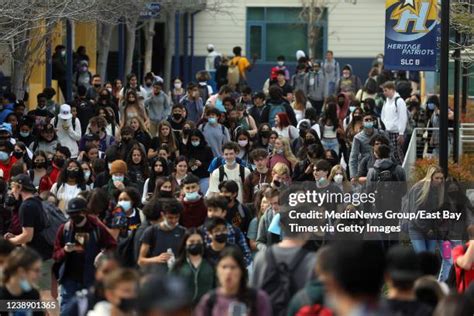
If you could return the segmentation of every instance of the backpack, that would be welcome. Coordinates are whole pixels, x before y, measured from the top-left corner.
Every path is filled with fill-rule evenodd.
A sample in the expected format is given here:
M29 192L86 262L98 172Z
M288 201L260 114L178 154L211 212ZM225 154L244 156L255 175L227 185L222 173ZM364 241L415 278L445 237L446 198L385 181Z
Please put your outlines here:
M227 74L227 84L235 88L239 83L240 81L240 71L238 66L240 59L240 57L235 64L234 62L229 63Z
M61 225L66 223L68 220L62 211L58 208L52 204L45 201L42 201L38 198L37 198L41 203L43 211L44 228L41 230L40 234L48 245L49 246L53 247L55 242L56 236L58 230Z
M377 198L376 197L375 206L377 211L380 211L389 209L393 209L394 205L394 201L393 197L394 193L393 182L398 181L395 171L397 166L398 165L394 164L388 169L381 170L377 168L374 168L376 172L375 176L376 180L375 190Z
M117 254L123 266L126 267L132 268L136 267L136 261L134 257L135 255L135 248L134 250L136 231L138 230L134 229L130 235L120 241L119 242L117 248Z
M268 120L271 127L275 127L275 117L278 113L282 113L282 112L286 113L286 109L283 104L268 104L269 108L269 115Z
M57 115L56 115L54 119L54 126L55 130L57 128L59 119ZM73 116L72 120L71 118L73 130L77 129L76 128L76 120Z
M202 133L204 133L204 129L207 123L208 122L206 122L202 124L200 129ZM224 125L220 124L221 126L222 133L225 137L226 136L225 132L225 128Z
M463 269L460 270L460 282L458 282L456 275L455 264L453 263L450 269L448 277L446 281L445 281L447 285L448 285L450 289L454 289L457 292L461 281L464 285L464 290L468 289L467 288L465 281L464 274L465 276L465 270ZM468 246L467 245L463 245L463 253L466 253Z
M198 88L199 92L204 104L205 104L209 97L209 91L207 83L206 85L198 85Z
M286 310L291 299L298 289L295 288L293 277L295 270L302 262L308 251L302 248L297 253L289 265L282 262L278 263L277 262L273 252L273 248L269 247L266 251L265 255L267 264L268 264L264 278L261 287L269 296L275 316L286 315Z
M301 307L297 310L294 316L334 316L333 312L329 309L320 304L313 304L306 289L303 292L300 303Z
M413 126L411 126L410 121L410 114L407 107L405 105L405 109L407 117L407 121L405 131L406 133L411 134L413 130ZM396 112L398 116L398 107L399 109L398 103L397 103L400 98L401 100L401 97L396 97L394 103L395 101Z
M218 170L219 170L219 183L223 182L225 176L228 180L228 178L227 174L225 172L224 165L221 165ZM245 167L239 164L239 175L243 185L245 181Z

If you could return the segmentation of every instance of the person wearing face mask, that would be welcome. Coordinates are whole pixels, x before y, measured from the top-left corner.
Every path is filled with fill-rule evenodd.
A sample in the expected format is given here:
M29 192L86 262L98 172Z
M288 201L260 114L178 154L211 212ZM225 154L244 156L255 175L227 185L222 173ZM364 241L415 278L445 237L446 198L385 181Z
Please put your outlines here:
M82 191L91 189L86 185L83 171L80 165L77 161L73 160L68 160L63 168L60 173L56 183L55 182L51 188L51 192L57 196L59 203L59 208L63 211L65 211L69 201L75 197Z
M127 187L132 185L129 180L126 176L128 169L126 162L122 160L115 160L110 164L109 169L110 178L108 182L105 187L110 196L118 196L119 192L122 192Z
M187 119L195 123L196 123L201 119L203 112L204 104L202 98L200 97L198 85L192 82L187 85L187 94L181 99L179 103L183 104L186 109L187 115Z
M352 191L352 187L350 181L348 181L345 171L342 166L338 164L332 167L328 180L332 182L337 185L342 192L347 193L351 193Z
M199 129L205 137L206 141L210 146L215 157L222 155L222 146L230 140L230 134L228 129L224 126L219 123L218 119L221 113L215 108L210 108L206 110L207 122L199 126Z
M51 163L51 171L49 172L49 176L53 184L57 181L57 180L61 171L62 170L67 159L69 159L71 155L69 150L67 147L61 146L57 146L54 152ZM48 158L48 152L45 152Z
M238 227L246 236L248 229L248 227L253 216L251 214L247 206L239 202L236 198L238 194L238 186L235 181L229 180L231 181L225 181L219 184L220 195L225 197L228 202L227 206L226 219L228 222L232 223L233 226Z
M185 155L190 158L189 162L189 166L192 174L196 175L200 180L199 182L202 193L206 193L209 186L209 174L208 169L214 157L211 147L209 147L207 142L202 132L198 129L191 129L189 136L189 140L185 147Z
M137 311L138 307L137 298L139 286L140 275L136 270L123 268L120 268L113 271L104 278L104 294L105 300L97 303L92 310L88 312L87 316L130 316L137 315Z
M142 211L138 208L138 204L140 201L140 194L134 187L127 187L114 199L117 201L116 206L112 211L108 213L105 219L105 222L109 228L112 235L119 242L119 249L125 241L131 236L132 236L141 224L143 216ZM131 258L128 257L133 253L126 254L122 254L120 249L119 251L121 256L124 261L124 265L130 266L127 261Z
M170 98L163 91L163 82L154 81L150 97L145 100L145 107L147 111L149 118L150 125L149 127L152 137L155 137L158 131L158 126L161 121L165 119L169 116L171 111L171 107L168 100Z
M54 126L52 124L48 124L43 127L43 129L39 132L39 136L36 141L30 144L29 149L33 152L40 150L45 151L49 156L53 155L57 148L60 143L59 143Z
M265 101L266 97L264 93L262 92L257 92L253 97L253 106L250 107L247 111L248 111L248 115L252 117L255 121L256 126L260 126L262 122L261 118L265 105Z
M41 125L45 125L49 120L50 119L54 117L54 114L47 110L47 99L45 94L40 92L37 96L37 108L28 112L26 116L34 118L35 129L36 128L40 127Z
M207 233L210 235L211 241L209 245L205 248L205 252L204 256L210 263L214 268L218 260L220 252L229 245L227 241L227 236L226 221L221 218L213 218L208 220L205 225Z
M92 101L94 103L102 87L102 79L100 75L98 74L94 74L91 79L91 86L87 89L86 96L87 99Z
M102 222L97 218L87 214L87 201L82 198L74 198L69 201L66 211L69 216L69 221L60 226L56 238L54 246L53 258L55 262L55 269L61 289L60 293L61 299L61 310L65 310L78 291L91 287L95 281L95 270L94 261L99 253L104 249L113 250L117 245L116 241Z
M204 258L204 250L205 250L203 238L196 228L189 228L186 232L181 243L175 263L171 271L173 275L181 276L188 281L191 288L192 298L192 304L196 305L204 294L213 289L215 281L213 266Z
M289 81L290 80L290 76L288 68L285 65L285 56L281 55L277 57L277 65L273 67L272 66L270 77L270 83L275 83L277 79L277 75L278 71L284 71L285 75L285 80Z
M32 132L33 122L31 119L32 118L24 117L20 120L18 127L19 131L18 136L18 141L20 141L24 143L28 147L35 141L36 137Z
M67 86L66 82L67 68L66 51L66 47L62 45L58 45L55 47L55 51L52 56L52 79L57 81L63 95L65 96L67 92Z
M280 211L281 204L280 203L280 195L281 191L277 188L272 187L265 190L264 195L268 202L270 206L264 213L261 217L258 224L256 242L256 248L260 251L265 251L268 247L281 241L281 235L277 235L270 232L268 229L274 218Z
M362 115L363 129L354 136L350 153L349 162L349 173L351 178L351 182L355 185L358 181L358 168L359 164L365 157L370 156L372 151L371 140L375 135L381 135L386 137L386 133L374 127L374 123L376 118L373 112L364 112L363 117Z
M179 225L179 220L182 213L182 205L175 199L161 199L162 205L161 213L163 220L160 224L151 226L145 230L143 237L138 260L138 264L142 269L159 273L164 273L168 272L168 261L174 259L174 254L178 253L179 246L185 233L185 228Z
M73 90L76 92L79 86L84 86L88 90L91 86L92 78L92 74L89 70L89 64L87 60L83 60L79 62L76 72L73 75L72 82L73 80Z
M336 92L337 94L342 93L351 93L355 94L361 89L362 85L361 81L359 77L353 74L352 66L348 64L349 65L345 65L342 69L342 76L338 82L336 84Z
M78 118L74 118L71 112L71 107L67 104L63 104L60 108L60 112L57 117L53 118L51 123L55 128L58 139L62 146L68 147L70 149L72 158L77 158L79 153L78 142L81 138L82 135L81 124Z
M320 115L323 106L324 100L327 95L327 80L323 70L321 68L321 62L313 62L312 69L308 73L306 77L305 86L305 90L309 101L313 107L317 111L317 115Z
M268 153L265 149L259 148L254 150L250 153L250 157L255 167L251 174L247 176L244 182L243 203L252 203L254 199L255 194L264 186L270 183L272 179L272 173L268 166Z
M200 188L199 184L200 180L199 178L192 174L188 174L182 181L182 193L184 193L184 197L182 198L181 202L183 206L183 212L180 221L181 225L187 228L198 227L202 225L206 219L207 211L203 196L200 192Z
M321 192L339 193L342 194L342 190L333 182L329 181L329 176L332 168L331 164L326 160L323 159L318 161L314 167L313 171L313 175L316 183L316 191ZM342 205L338 205L335 203L327 203L327 209L341 209Z
M35 287L36 283L38 282L40 269L42 264L41 257L37 252L29 248L24 248L20 247L13 251L7 259L3 271L4 284L0 289L0 299L6 301L21 301L23 300L40 301L40 293ZM26 315L39 316L45 315L42 311L38 311L34 312L27 309L23 311Z
M184 126L186 122L185 115L185 108L180 104L174 104L171 109L171 113L168 117L167 120L170 124L173 130L173 131L177 132L182 131Z

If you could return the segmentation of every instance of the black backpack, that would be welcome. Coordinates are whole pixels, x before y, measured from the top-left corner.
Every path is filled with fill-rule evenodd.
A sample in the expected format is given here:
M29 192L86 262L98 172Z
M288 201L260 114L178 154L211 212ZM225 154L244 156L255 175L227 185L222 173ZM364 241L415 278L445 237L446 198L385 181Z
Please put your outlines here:
M130 235L123 239L119 241L117 248L117 255L119 258L123 266L126 267L132 268L136 267L135 248L135 239L136 233L136 229L132 231Z
M37 200L41 203L43 211L43 218L44 228L40 232L40 234L43 238L49 247L53 247L55 242L57 232L60 226L68 221L66 217L62 211L54 205L45 201L41 201L38 197Z
M393 207L393 202L394 202L392 198L394 193L393 182L399 181L395 174L396 164L393 164L390 168L381 170L382 169L374 168L377 174L375 175L376 181L375 189L376 193L376 198L375 205L377 211L384 211Z
M290 301L293 296L299 289L295 288L293 277L296 269L302 262L308 251L302 248L297 253L289 265L283 262L277 262L273 252L273 248L269 247L266 251L265 256L267 264L266 272L261 287L269 296L274 314L275 316L285 315Z
M203 86L202 85L198 85L198 88L199 92L204 104L205 104L209 97L209 93L208 86L207 84Z
M221 165L218 170L219 170L219 183L223 182L225 178L229 179L228 178L227 174L225 172L224 165ZM240 164L239 165L239 175L241 179L243 187L245 180L245 167Z

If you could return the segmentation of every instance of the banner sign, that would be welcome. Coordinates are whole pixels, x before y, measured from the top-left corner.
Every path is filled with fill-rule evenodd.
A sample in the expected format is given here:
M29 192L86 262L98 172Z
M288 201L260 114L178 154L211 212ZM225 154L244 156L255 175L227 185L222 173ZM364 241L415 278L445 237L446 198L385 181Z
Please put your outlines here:
M437 43L439 23L437 0L386 0L386 16L385 45L384 68L390 70L434 71L437 69L437 53L438 43Z

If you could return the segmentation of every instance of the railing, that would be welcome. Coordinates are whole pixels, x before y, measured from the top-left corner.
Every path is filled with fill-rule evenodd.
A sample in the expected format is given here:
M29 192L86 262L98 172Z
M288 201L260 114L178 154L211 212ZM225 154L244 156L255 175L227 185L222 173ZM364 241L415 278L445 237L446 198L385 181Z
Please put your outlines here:
M402 166L407 174L409 174L417 159L422 158L437 156L432 150L434 149L429 143L430 138L432 133L436 131L439 132L439 128L414 128ZM474 123L463 123L460 128L459 147L458 146L459 154L460 158L464 150L464 144L474 144ZM452 143L448 145L450 158L452 155ZM453 132L453 128L448 128L449 132ZM452 134L450 133L449 137L452 142ZM465 133L470 131L472 135Z

